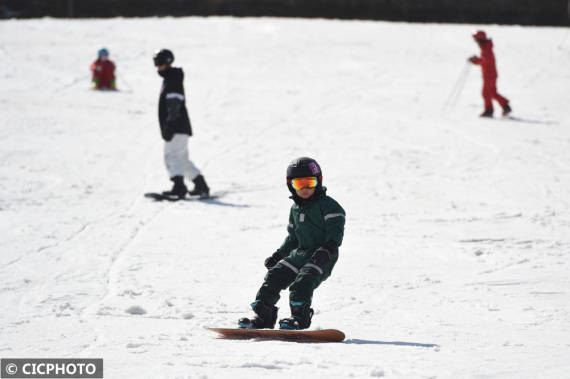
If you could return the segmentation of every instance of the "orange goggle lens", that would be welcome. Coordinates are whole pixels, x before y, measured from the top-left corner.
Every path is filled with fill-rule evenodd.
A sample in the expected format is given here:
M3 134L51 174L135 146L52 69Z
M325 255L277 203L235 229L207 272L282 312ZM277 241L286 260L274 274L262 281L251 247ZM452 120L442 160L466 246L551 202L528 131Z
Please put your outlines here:
M294 178L290 181L292 186L295 190L299 190L305 188L312 188L316 187L318 183L318 179L315 177L305 177L301 178Z

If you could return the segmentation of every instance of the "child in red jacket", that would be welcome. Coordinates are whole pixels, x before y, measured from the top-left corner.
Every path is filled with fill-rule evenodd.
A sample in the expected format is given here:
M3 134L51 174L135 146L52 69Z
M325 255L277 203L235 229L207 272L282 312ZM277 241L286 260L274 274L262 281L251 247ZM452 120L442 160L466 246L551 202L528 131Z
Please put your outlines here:
M509 104L509 100L502 96L497 92L496 83L498 75L497 73L492 40L487 38L485 31L478 31L472 35L475 41L479 46L481 50L481 57L473 56L468 59L472 64L480 65L482 69L483 83L482 95L484 100L485 110L480 116L483 117L493 117L493 108L492 99L496 100L501 106L503 109L503 116L508 115L512 110Z
M116 88L114 70L115 72L115 65L112 61L108 59L109 53L107 49L103 48L98 51L98 59L91 64L90 69L92 72L92 88L101 90L108 89L115 90Z

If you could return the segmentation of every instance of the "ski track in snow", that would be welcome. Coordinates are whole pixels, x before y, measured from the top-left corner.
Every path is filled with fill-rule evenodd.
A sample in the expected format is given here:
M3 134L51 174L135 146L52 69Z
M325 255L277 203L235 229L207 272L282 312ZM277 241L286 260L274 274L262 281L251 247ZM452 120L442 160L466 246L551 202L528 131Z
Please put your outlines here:
M494 40L499 72L498 90L512 100L513 118L481 120L480 69L471 67L459 98L444 107L467 57L478 52L470 37L474 25L414 24L384 22L211 17L89 20L6 20L0 22L0 63L9 68L0 74L0 234L0 297L4 310L0 316L0 351L3 357L103 357L106 378L140 378L362 377L445 378L468 377L566 377L570 371L570 282L568 278L570 246L570 126L568 90L570 83L570 41L568 28L484 26ZM334 274L315 292L313 328L339 328L348 335L344 344L302 344L273 341L222 341L204 327L234 325L239 317L250 314L249 306L265 274L263 260L283 241L290 202L283 178L287 162L300 155L314 156L322 163L329 192L348 212L345 238ZM160 79L152 68L151 52L160 47L171 48L186 74L186 95L195 135L190 141L190 154L214 190L227 193L216 202L151 202L141 194L170 186L164 170L156 112ZM89 65L100 46L108 47L117 66L119 92L89 91ZM281 317L288 315L286 291L278 304Z

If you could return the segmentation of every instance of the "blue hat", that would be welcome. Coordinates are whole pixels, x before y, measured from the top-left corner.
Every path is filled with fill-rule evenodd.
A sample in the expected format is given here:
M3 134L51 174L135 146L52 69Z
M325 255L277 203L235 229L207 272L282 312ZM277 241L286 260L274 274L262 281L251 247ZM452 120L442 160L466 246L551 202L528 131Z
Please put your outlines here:
M98 55L99 57L104 55L107 56L109 55L109 51L105 48L103 48L98 51Z

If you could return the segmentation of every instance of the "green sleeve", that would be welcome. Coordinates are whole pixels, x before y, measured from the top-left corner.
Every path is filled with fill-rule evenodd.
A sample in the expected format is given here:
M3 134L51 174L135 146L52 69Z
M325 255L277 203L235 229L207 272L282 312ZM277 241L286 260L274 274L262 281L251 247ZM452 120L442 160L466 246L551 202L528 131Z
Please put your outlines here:
M289 220L288 224L287 229L288 234L281 246L277 251L282 257L288 256L292 250L298 247L298 241L296 236L294 232L294 226L293 222L292 211L290 211Z
M326 243L329 242L334 242L338 248L342 243L344 232L345 220L346 214L344 210L336 201L331 198L327 198L327 200L324 205L322 209L325 222L326 234L325 239Z

